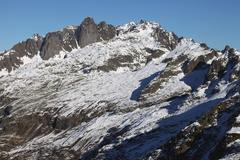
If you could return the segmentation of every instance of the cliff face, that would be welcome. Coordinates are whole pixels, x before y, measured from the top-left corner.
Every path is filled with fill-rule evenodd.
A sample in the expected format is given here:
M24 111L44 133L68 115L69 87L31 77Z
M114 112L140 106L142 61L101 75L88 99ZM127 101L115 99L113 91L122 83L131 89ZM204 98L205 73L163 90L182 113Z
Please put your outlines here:
M35 36L14 46L11 50L1 55L0 60L1 71L0 78L0 159L37 159L124 159L128 160L141 159L174 159L179 160L204 159L239 159L239 127L240 57L240 52L228 46L222 51L211 49L205 44L199 44L191 39L179 38L173 33L165 31L158 23L143 21L136 23L130 23L116 27L102 22L96 25L92 18L87 18L77 27L70 26L65 28L61 31L49 33L44 37Z
M17 44L13 46L11 50L5 52L0 55L0 70L5 70L9 72L13 70L19 66L23 64L23 60L20 58L27 57L31 58L38 54L39 50L40 50L41 46L43 40L41 36L37 35L34 35L33 37Z
M53 32L49 33L44 37L38 36L40 35L35 35L31 38L30 38L25 41L19 43L14 46L8 51L0 56L0 71L5 69L9 72L15 69L24 64L23 57L31 58L39 53L43 60L47 60L57 55L62 51L66 51L69 52L80 47L83 47L89 44L100 41L105 40L109 40L113 38L116 34L116 29L115 27L104 22L100 22L97 26L92 18L88 17L78 26L70 26L65 28L61 31Z

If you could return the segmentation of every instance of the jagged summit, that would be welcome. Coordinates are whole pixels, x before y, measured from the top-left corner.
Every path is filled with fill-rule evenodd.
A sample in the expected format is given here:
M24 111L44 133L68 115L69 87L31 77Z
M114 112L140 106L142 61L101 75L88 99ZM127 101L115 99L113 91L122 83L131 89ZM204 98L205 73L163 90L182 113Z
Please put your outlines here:
M117 27L110 25L103 21L98 24L96 24L92 18L88 17L83 20L83 22L78 26L69 26L65 27L62 31L53 32L46 34L45 38L37 34L34 35L30 38L13 46L11 50L7 51L6 54L1 54L0 70L5 70L9 72L22 65L24 65L24 57L31 58L36 55L40 54L40 56L44 61L55 56L59 55L60 52L69 52L75 49L85 47L86 45L101 41L108 41L115 37L119 35L119 33L124 34L121 32L127 33L136 31L137 26L143 26L144 23L145 25L150 24L155 28L153 34L157 40L163 45L168 46L168 48L172 49L176 46L178 39L176 35L172 33L169 33L163 29L157 24L152 22L143 21L137 24L135 23L131 23L121 26ZM138 28L143 30L146 28Z
M195 159L239 159L239 147L240 83L240 52L227 46L223 51L213 50L203 43L197 43L191 39L179 38L173 33L165 31L158 23L143 21L136 23L132 22L121 26L113 26L103 22L96 24L92 18L87 18L77 27L67 27L60 31L48 33L45 37L36 36L16 45L10 50L0 56L1 73L0 78L0 159L84 159L124 159L128 160L143 159L178 159L182 160Z

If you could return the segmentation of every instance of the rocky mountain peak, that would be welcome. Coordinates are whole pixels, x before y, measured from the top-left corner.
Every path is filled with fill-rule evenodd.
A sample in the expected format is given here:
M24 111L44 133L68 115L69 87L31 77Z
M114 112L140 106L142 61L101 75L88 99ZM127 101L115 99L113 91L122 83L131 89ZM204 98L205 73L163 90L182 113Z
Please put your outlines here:
M165 31L158 23L143 21L137 24L133 22L119 26L113 26L103 22L96 24L92 18L87 18L77 27L67 27L62 30L46 34L43 38L38 36L16 44L13 48L0 56L0 114L0 159L81 159L85 160L98 159L124 159L128 160L147 159L177 159L181 160L196 159L239 159L240 111L240 89L240 52L227 46L223 51L212 49L205 44L196 42L192 39L178 38L174 33Z
M121 33L127 34L133 32L139 32L148 28L151 28L152 35L162 46L166 46L166 47L171 50L175 48L178 41L178 37L174 33L168 32L161 28L157 23L145 21L142 20L140 23L134 23L134 22L118 27L108 24L104 21L96 24L92 17L86 17L83 21L79 26L66 26L63 30L54 32L47 33L45 37L43 37L37 34L34 35L30 38L13 46L13 48L8 52L11 52L10 56L6 56L2 55L2 61L0 66L0 70L5 70L5 69L9 72L15 69L24 64L23 60L20 60L24 57L31 58L39 53L40 57L44 60L47 60L54 57L59 55L61 53L66 52L64 53L70 52L74 49L81 48L93 43L103 41L108 41L119 35Z
M85 17L81 24L81 25L86 26L92 25L96 25L96 24L93 18L91 17Z
M85 18L79 27L76 33L79 45L82 47L86 46L87 45L95 42L100 41L100 39L98 31L97 25L92 18L88 17L86 18Z
M65 27L62 31L58 31L49 33L47 33L45 37L41 37L40 35L36 34L30 38L13 46L11 50L11 57L2 55L2 61L6 61L0 65L0 70L7 69L9 72L23 64L24 62L20 59L25 56L30 57L30 58L39 53L43 60L47 60L57 55L61 52L69 52L80 47L83 47L89 44L103 40L110 40L116 35L116 31L115 27L106 23L100 23L99 25L95 24L93 18L88 17L83 20L80 26L69 26Z
M39 41L43 39L44 38L40 35L36 33L37 34L35 34L30 38L36 41Z
M98 26L98 32L100 36L100 39L105 40L109 40L116 36L117 30L116 32L116 27L115 27L112 25L108 24L104 21L103 21L99 23Z

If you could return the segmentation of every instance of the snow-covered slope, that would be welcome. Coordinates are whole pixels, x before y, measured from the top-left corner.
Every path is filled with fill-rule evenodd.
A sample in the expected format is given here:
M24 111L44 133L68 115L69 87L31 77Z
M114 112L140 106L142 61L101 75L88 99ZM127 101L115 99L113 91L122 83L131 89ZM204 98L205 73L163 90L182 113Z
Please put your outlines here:
M238 112L239 80L239 52L227 49L223 52L216 51L194 41L190 39L179 39L179 43L172 42L171 47L169 46L175 35L164 30L156 23L151 22L131 23L117 27L118 34L110 40L93 43L82 48L78 47L70 52L63 51L48 60L42 60L39 53L31 58L23 58L24 63L17 69L5 75L5 71L1 70L0 87L0 158L5 159L148 159L194 159L197 154L201 159L210 159L214 157L224 157L225 149L220 156L215 154L221 147L217 147L229 133L235 133L236 129L227 124L230 119L236 117ZM211 135L220 129L221 133L216 133L217 138L212 140L206 152L202 153L197 151L204 148L207 142L204 133L209 134L207 130L212 130ZM199 149L194 145L199 141ZM164 40L159 40L160 36Z

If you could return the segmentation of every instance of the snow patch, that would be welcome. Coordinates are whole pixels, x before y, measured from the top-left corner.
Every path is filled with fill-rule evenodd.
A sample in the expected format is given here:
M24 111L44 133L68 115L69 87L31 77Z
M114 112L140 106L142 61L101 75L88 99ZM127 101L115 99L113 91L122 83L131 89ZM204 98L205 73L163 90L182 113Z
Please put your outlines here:
M4 69L0 70L0 77L4 76L9 74L9 73L5 67Z
M240 134L240 127L232 127L231 130L230 130L226 133L231 134Z

